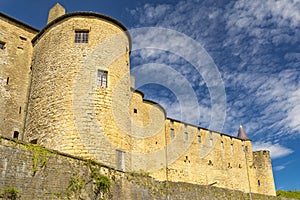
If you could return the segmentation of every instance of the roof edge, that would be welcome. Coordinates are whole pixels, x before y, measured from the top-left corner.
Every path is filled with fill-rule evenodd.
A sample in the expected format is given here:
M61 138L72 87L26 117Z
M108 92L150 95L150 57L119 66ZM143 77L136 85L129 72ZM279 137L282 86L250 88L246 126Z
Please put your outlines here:
M40 30L25 23L6 14L2 12L0 12L0 17L2 17L6 18L11 21L24 27L31 30L32 31L38 33Z
M34 44L46 31L48 29L52 26L65 19L76 16L90 16L99 18L104 19L113 23L122 29L123 29L127 36L129 41L130 50L130 52L132 48L132 44L131 37L128 30L127 29L122 23L115 19L106 15L94 12L71 12L73 13L68 13L61 16L55 19L45 26L32 40L32 44Z

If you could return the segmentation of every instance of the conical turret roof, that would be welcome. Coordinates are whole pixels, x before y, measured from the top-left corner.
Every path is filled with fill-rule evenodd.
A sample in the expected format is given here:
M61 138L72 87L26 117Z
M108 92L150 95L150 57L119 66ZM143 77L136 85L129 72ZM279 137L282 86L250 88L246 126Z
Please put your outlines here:
M238 136L237 137L242 140L250 140L243 128L241 124L238 131Z

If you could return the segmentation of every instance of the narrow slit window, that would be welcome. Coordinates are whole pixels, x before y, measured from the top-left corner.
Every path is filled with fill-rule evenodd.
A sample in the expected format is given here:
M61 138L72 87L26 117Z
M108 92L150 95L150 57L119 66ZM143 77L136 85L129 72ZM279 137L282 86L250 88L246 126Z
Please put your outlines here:
M210 146L213 146L213 139L211 137L210 142Z
M107 71L99 70L98 71L97 82L97 86L105 87L106 89L107 85L107 73L108 75Z
M188 133L186 131L184 134L184 140L187 141L188 141Z
M0 41L0 49L4 49L5 47L5 42Z
M202 136L198 135L198 143L201 143L201 137Z
M19 110L19 114L21 114L22 109L20 105Z
M137 109L132 110L135 112L133 113L137 113Z
M89 31L75 31L75 38L74 42L77 43L88 43L89 33Z
M9 82L9 77L7 77L7 81L6 83L8 86Z
M172 139L175 137L174 129L171 129L170 131L170 135Z

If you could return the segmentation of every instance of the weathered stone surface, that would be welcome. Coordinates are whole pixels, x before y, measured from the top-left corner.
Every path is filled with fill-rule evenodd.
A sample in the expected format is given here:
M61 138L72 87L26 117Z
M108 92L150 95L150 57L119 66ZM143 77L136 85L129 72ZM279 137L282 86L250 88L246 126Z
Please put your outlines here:
M95 182L91 177L91 162L86 160L46 149L41 149L33 145L3 138L0 138L0 192L6 188L15 187L19 192L19 199L66 199L69 197L71 199L100 199L101 194L95 195ZM131 172L125 173L103 166L94 163L93 166L99 166L97 173L107 176L111 182L110 192L102 194L105 199L120 200L136 199L151 200L153 199L162 200L168 199L173 200L191 199L200 200L239 200L250 199L248 194L240 191L224 189L212 186L206 186L180 182L157 181L143 173L137 173ZM75 191L70 189L71 180L83 180L82 190ZM253 200L276 200L281 198L251 193ZM36 171L34 174L34 159L37 155L36 167Z

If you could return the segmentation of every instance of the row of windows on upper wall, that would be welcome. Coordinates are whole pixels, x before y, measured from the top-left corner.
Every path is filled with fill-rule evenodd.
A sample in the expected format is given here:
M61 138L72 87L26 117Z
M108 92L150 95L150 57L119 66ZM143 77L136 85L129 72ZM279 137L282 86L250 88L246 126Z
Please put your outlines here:
M175 136L175 132L173 128L171 128L170 131L170 137L173 139ZM242 146L242 151L248 152L248 147L243 145ZM184 134L184 140L187 141L188 141L188 134L186 131ZM198 143L201 143L202 141L200 134L199 136L198 134L197 139ZM210 146L213 146L213 140L214 139L210 138ZM234 149L234 147L232 143L231 142L230 148L232 152ZM221 141L221 148L224 149L224 143L225 142Z

